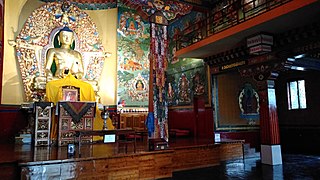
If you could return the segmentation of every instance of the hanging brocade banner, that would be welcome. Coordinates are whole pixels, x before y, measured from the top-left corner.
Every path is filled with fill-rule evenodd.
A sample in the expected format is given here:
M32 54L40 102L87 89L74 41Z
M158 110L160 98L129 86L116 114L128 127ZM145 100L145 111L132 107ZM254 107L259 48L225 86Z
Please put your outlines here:
M159 25L160 24L151 23L151 50L150 54L153 62L153 86L154 98L153 96L154 102L154 121L155 125L154 138L160 138L164 139L168 141L168 121L167 123L168 115L168 105L167 100L165 94L166 90L165 89L165 74L167 66L167 52L168 48L167 31L167 26Z

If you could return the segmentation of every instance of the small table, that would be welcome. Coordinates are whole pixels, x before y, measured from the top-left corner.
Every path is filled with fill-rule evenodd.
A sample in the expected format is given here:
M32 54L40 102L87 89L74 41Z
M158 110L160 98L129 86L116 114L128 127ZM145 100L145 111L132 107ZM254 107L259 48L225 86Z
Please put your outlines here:
M78 142L79 156L81 155L81 150L80 152L81 146L81 137L84 136L99 136L110 135L114 134L116 137L115 142L115 144L116 142L118 147L119 143L124 144L133 143L134 147L134 154L136 151L136 135L135 130L131 129L117 129L113 130L87 130L75 131L75 141L76 143L76 138L78 138ZM128 140L127 136L129 135L133 135L133 137L134 141ZM124 137L124 139L120 140L119 137L123 135Z

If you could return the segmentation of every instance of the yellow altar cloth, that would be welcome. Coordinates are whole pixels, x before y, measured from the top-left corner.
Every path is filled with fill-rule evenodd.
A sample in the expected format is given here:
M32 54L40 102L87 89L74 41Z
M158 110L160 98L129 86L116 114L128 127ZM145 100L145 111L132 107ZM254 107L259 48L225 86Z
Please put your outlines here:
M91 85L90 84L80 80L76 79L73 75L70 74L65 77L66 78L51 81L46 84L46 97L49 102L53 102L55 105L59 100L63 100L63 94L62 87L65 86L72 86L76 87L80 89L80 101L91 101L95 102L95 94L93 89Z
M52 102L56 105L58 101L63 100L63 92L62 87L65 86L73 86L80 89L80 101L89 101L94 102L96 101L95 97L95 93L91 84L75 78L72 74L68 74L65 78L51 81L46 84L46 97L47 101ZM103 120L100 115L101 113L97 105L96 108L96 116L94 122L93 129L96 130L101 130L103 126ZM52 121L51 133L51 137L52 141L57 139L57 134L58 124L57 120L54 115ZM114 127L110 118L108 118L107 121L107 128L111 130L115 128ZM94 140L98 140L100 139L94 138Z

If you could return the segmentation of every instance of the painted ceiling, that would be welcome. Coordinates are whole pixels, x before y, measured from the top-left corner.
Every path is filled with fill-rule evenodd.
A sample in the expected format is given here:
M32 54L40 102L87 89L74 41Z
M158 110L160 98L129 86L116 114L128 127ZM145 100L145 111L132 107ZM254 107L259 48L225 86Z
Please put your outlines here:
M86 10L95 10L108 9L117 7L117 0L70 0L67 2L71 2L71 3L76 5L77 6L81 9ZM63 2L66 0L41 0L39 1L46 2Z
M115 8L120 4L127 6L133 9L136 9L143 19L147 19L153 14L158 11L162 12L163 14L169 21L174 19L177 17L185 15L191 12L195 8L203 8L207 9L209 4L212 4L213 1L207 0L119 0L79 0L68 0L73 4L84 10L97 10ZM39 0L45 2L51 2L64 1L66 0Z
M68 1L78 5L78 7L86 9L93 9L91 10L100 9L106 9L116 7L117 2L121 2L123 0L70 0ZM174 0L174 2L182 3L191 5L200 6L208 8L208 6L210 6L215 2L220 0ZM132 0L139 3L144 4L161 2L166 3L169 1L167 0ZM41 0L39 1L47 2L66 1L64 0Z

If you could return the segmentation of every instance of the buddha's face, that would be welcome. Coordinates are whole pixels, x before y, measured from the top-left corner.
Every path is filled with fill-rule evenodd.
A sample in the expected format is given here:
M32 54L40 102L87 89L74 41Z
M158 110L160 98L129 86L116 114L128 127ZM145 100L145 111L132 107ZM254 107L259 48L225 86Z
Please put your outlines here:
M61 44L64 44L71 45L73 41L73 32L65 31L61 31L59 35L59 39Z

